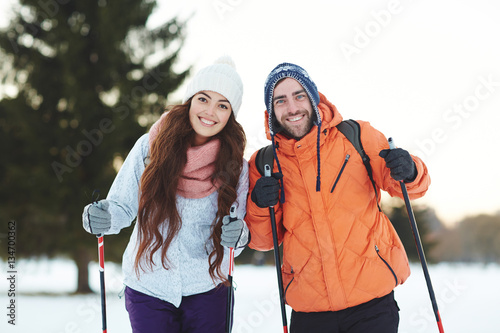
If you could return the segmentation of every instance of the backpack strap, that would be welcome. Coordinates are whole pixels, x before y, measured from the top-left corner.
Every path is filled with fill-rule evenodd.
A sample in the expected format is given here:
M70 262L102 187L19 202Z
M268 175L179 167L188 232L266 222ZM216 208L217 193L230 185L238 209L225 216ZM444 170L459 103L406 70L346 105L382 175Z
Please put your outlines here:
M347 138L354 147L361 157L361 158L366 169L371 182L374 189L377 202L378 211L382 211L378 202L378 197L376 185L373 178L373 173L371 165L369 156L365 152L361 142L360 134L360 127L359 123L354 120L350 119L341 122L336 126L339 131Z
M273 169L274 161L274 157L272 145L269 145L264 147L259 150L256 156L255 162L257 169L261 175L262 176L266 175L265 174L264 166L267 164L271 166L271 170Z
M369 156L365 152L360 139L360 124L354 120L350 119L341 122L336 127L348 140L354 147L359 154L367 171L369 177L375 192L376 200L379 211L382 211L378 202L378 195L376 185L373 178L373 173ZM274 164L274 156L272 146L271 144L260 149L257 153L255 162L257 169L262 176L264 176L264 168L265 164L269 164L272 168Z

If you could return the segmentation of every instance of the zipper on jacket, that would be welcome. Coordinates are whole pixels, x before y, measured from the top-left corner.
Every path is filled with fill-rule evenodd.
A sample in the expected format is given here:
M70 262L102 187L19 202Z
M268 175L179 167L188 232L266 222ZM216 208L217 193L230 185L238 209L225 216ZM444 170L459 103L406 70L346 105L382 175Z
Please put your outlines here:
M380 255L378 246L376 245L375 244L375 249L379 257L385 264L390 270L394 277L396 283L396 287L398 284L398 280L396 275L394 271L387 261Z
M294 279L294 277L292 277L292 278L285 288L283 297L286 304L286 294L289 287L293 281ZM290 274L291 274L295 273L293 271L293 267L291 267L291 270Z
M333 192L341 176L348 161L350 157L350 156L348 153L345 158L344 162L336 179L334 183L330 192L330 193L334 193Z

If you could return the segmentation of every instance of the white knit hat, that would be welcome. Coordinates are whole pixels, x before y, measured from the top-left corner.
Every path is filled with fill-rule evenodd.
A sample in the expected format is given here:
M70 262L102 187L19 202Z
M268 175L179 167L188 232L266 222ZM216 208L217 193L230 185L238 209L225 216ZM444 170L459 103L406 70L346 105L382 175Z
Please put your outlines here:
M215 61L214 64L200 70L194 77L188 85L183 99L183 103L200 91L212 91L223 95L230 103L235 116L236 117L242 103L243 87L242 80L236 71L234 63L231 57L227 56L222 56Z

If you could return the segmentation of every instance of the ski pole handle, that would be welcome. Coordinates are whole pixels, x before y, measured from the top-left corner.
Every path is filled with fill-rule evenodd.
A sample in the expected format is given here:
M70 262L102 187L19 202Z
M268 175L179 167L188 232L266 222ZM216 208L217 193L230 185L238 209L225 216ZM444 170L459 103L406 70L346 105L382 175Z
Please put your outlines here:
M234 248L230 246L229 251L230 251L229 274L228 274L231 280L231 290L232 288L232 277L234 270ZM233 204L230 209L230 223L235 221L237 220L236 205Z
M265 164L264 169L264 176L267 177L271 177L271 168L269 164Z
M229 275L231 276L233 275L234 267L234 248L232 247L229 248L230 252L230 260ZM237 219L236 206L237 205L233 204L230 209L230 220L229 218L230 223L236 221Z
M389 139L388 137L388 140L389 146L391 150L396 148L394 141L391 136Z
M264 167L264 176L267 177L271 177L272 175L271 170L271 166L269 164L265 164ZM272 208L274 209L273 205L268 208Z
M98 189L94 189L94 190L92 193L91 200L92 204L97 204L100 194L100 190ZM102 239L101 238L105 235L102 233L98 233L100 234L96 234L96 236L99 240L99 243L102 243Z
M227 301L226 316L226 326L225 333L231 333L232 329L232 325L233 317L232 319L233 303L233 295L234 291L233 286L234 259L234 248L230 246L229 251L230 258L229 261L229 265L228 280L229 284ZM233 204L230 208L230 223L237 220L236 205L237 204Z
M237 219L236 206L237 205L233 204L230 209L230 222L236 221Z
M231 276L233 275L234 267L234 248L232 247L229 248L230 252L230 260L229 275ZM230 220L229 218L230 223L236 221L237 219L236 206L237 205L233 204L230 209Z

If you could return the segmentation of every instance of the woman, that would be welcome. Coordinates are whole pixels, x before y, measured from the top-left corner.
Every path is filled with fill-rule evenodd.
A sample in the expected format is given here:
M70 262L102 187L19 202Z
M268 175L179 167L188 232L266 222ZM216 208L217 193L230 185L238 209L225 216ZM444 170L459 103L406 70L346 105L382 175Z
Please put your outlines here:
M241 105L243 86L230 58L224 57L212 65L200 70L189 84L182 104L171 107L153 126L150 131L139 139L129 154L114 181L106 199L84 207L83 222L85 230L93 234L117 234L123 227L128 227L137 216L137 221L123 257L123 265L126 305L134 332L223 332L225 327L227 295L227 276L229 261L229 247L235 247L235 255L239 254L248 241L248 229L242 219L246 212L246 200L248 188L248 163L242 158L246 141L243 129L235 118ZM230 222L228 214L233 202L237 203L238 220Z

